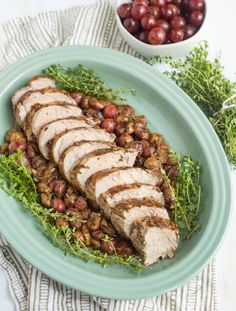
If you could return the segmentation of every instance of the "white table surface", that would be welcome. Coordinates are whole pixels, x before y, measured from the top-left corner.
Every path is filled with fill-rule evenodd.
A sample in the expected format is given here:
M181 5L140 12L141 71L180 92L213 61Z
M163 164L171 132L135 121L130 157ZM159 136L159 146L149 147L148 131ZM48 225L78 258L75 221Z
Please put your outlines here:
M222 51L222 59L225 66L226 72L229 77L235 78L236 66L235 55L236 55L235 32L235 22L236 0L226 0L222 1L208 0L209 25L205 39L207 39L210 45L210 51L212 56ZM219 310L226 311L232 311L236 310L236 301L235 297L236 293L236 208L236 200L234 195L232 219L224 241L217 254L217 274L219 289L218 288L219 298ZM34 0L12 0L4 1L2 0L0 6L0 23L15 17L32 14L40 11L60 9L81 4L87 4L94 3L95 0L43 0L38 1ZM0 311L10 311L15 310L7 284L5 273L0 269ZM236 189L236 172L232 173L232 180L233 188ZM116 1L110 0L113 4Z

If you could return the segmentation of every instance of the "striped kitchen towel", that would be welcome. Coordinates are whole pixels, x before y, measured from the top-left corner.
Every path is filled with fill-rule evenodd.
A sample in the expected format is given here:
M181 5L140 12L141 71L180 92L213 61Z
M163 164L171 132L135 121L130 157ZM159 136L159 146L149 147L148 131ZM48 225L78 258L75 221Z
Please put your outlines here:
M215 272L215 261L211 262L201 273L190 282L181 288L174 290L160 296L147 299L124 301L118 301L94 297L67 287L52 280L28 263L8 244L2 236L0 240L0 265L6 272L12 297L15 303L16 310L23 311L50 311L103 310L137 311L141 310L176 311L217 311L217 302ZM91 6L82 6L60 11L41 13L33 16L20 18L8 22L0 26L0 70L4 70L12 63L33 52L55 46L79 44L105 47L115 49L139 57L121 37L116 25L113 10L108 0L101 0Z

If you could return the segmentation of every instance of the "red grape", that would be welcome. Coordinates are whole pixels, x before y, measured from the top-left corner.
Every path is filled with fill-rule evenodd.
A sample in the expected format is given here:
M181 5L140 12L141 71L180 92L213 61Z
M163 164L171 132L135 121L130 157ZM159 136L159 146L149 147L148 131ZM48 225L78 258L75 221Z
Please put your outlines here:
M169 31L170 27L168 22L163 19L159 19L158 21L157 19L156 26L156 27L160 27L162 28L167 32Z
M198 11L202 11L204 8L204 1L202 0L189 0L189 11L191 12L200 10Z
M26 149L26 145L25 141L21 140L14 140L16 141L12 141L9 145L8 147L10 152L10 153L14 153L20 151L18 150L25 151Z
M175 43L182 41L184 37L184 31L181 29L173 29L172 31L171 29L169 36L171 41Z
M150 146L145 147L143 150L142 156L145 158L147 158L151 156L156 150L157 149L153 146L149 145Z
M111 104L108 105L104 108L103 113L104 118L115 118L117 116L118 112L118 111L115 105Z
M106 119L104 119L101 124L101 127L105 129L107 132L112 133L114 130L116 125L116 121L115 123L114 119L108 118Z
M158 7L154 6L149 6L148 9L148 13L152 14L156 19L159 19L160 17L160 9Z
M76 200L74 204L74 206L77 210L82 211L86 209L87 209L88 205L87 207L87 203L85 199L81 196L79 196Z
M61 180L57 180L55 183L54 188L54 192L58 198L62 198L66 190L66 185L65 181Z
M169 4L168 3L167 8L170 8L172 10L173 14L173 16L178 16L180 13L180 11L179 7L173 4Z
M140 22L132 18L127 18L126 20L125 18L123 25L126 30L130 33L134 33L139 31L140 27Z
M161 8L161 14L162 18L163 18L168 21L172 19L173 17L173 13L171 9L169 8L166 7L168 6L165 6Z
M118 15L123 19L125 19L131 17L131 12L132 4L130 3L125 3L121 5L120 5L117 10Z
M151 44L155 45L159 45L164 43L166 38L166 33L164 29L160 27L156 27L152 29L149 33L149 34L148 38Z
M174 17L178 15L179 15L179 8L176 6L172 4L169 4L161 8L161 14L164 19L168 21L172 19Z
M164 0L150 0L150 5L152 6L156 6L160 8L163 7L166 3L166 1Z
M149 30L155 27L156 23L156 20L154 16L149 13L148 13L142 18L141 22L142 28L146 30Z
M140 32L138 36L138 39L143 42L145 43L149 43L148 37L149 31L148 30L144 30Z
M189 24L185 26L184 29L184 39L187 39L193 36L196 32L196 27L190 24Z
M124 28L136 38L140 41L145 43L149 43L153 45L176 43L191 37L196 33L204 21L205 13L204 9L205 7L205 0L134 0L129 3L123 3L118 7L117 11L122 21ZM109 105L103 109L103 116L106 120L103 120L103 126L113 133L114 129L110 130L115 125L108 120L112 119L116 123L117 110L113 113L113 105Z
M117 140L118 145L122 147L124 147L124 146L133 142L133 137L130 135L126 133L122 134L121 134Z
M137 4L141 4L147 6L148 6L148 2L145 0L136 0L133 2L133 6Z
M181 6L183 1L184 0L172 0L172 3L178 6Z
M133 18L137 20L141 20L143 16L147 13L147 6L146 6L142 4L137 4L133 6L131 10L131 14Z
M186 22L184 18L180 16L176 16L178 17L175 17L171 20L170 25L171 29L176 29L183 28L186 24Z
M51 202L51 206L54 211L57 212L64 212L65 210L65 204L62 200L58 198L54 198Z
M199 26L202 25L204 18L204 14L200 11L196 11L192 12L189 18L190 23L195 26Z

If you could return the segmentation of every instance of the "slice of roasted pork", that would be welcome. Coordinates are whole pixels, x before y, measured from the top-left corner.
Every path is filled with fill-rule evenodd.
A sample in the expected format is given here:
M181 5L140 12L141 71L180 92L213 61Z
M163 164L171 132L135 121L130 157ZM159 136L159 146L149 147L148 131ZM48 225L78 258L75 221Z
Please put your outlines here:
M66 149L62 154L59 160L58 164L60 172L67 181L71 182L71 178L70 177L71 171L77 163L79 163L80 159L91 152L103 149L103 150L108 149L115 147L115 144L113 143L98 141L83 141L75 143L74 144Z
M144 261L144 264L148 266L156 262L160 259L163 259L173 257L174 254L178 246L179 238L179 231L175 224L169 220L162 217L156 216L147 216L147 217L137 220L133 223L132 233L130 237L133 245L136 249L142 256Z
M34 77L28 82L29 88L30 86L31 90L40 90L48 88L56 88L56 86L55 81L51 78L46 76L40 75L38 75Z
M66 130L82 127L92 127L96 125L96 123L91 119L82 116L76 118L74 117L63 119L56 120L46 124L41 128L38 134L37 140L38 142L39 149L43 156L47 159L49 159L48 142L53 139L56 135Z
M23 87L19 89L16 91L15 92L12 97L12 102L14 113L15 111L15 109L16 105L22 96L24 96L27 92L31 91L31 88L28 86L24 86L26 87Z
M168 213L164 206L157 201L152 199L128 199L130 200L122 201L112 208L111 217L111 221L116 230L123 236L129 238L131 234L133 222L137 220L141 219L147 216L158 216L166 219L170 219Z
M115 140L115 135L113 134L108 133L104 130L99 128L95 128L91 127L93 128L79 128L68 130L65 131L57 135L52 141L51 149L50 152L50 156L52 160L56 163L58 163L63 152L70 146L77 142L80 142L84 140L91 141L97 140L98 141L114 142Z
M28 113L29 113L33 106L37 104L44 105L55 102L62 102L76 106L76 101L71 97L69 93L55 89L48 88L50 89L44 89L40 91L41 90L27 92L17 103L15 107L15 114L16 120L19 125L19 126L23 127L25 119L26 119Z
M38 134L41 128L45 125L51 122L59 119L63 119L71 117L80 117L82 112L80 108L79 107L64 103L56 102L57 103L53 103L45 105L36 105L32 108L27 117L25 121L24 130L28 140L32 140L37 137Z
M80 160L78 164L72 169L71 174L71 181L74 186L80 190L84 192L86 182L92 175L100 171L111 168L116 167L132 167L136 159L137 154L137 150L126 150L119 148L112 148L109 150L101 150L95 151L90 153Z
M69 147L63 152L61 156L58 164L60 172L66 180L70 182L71 180L70 176L71 172L71 171L77 163L79 163L80 159L91 152L103 149L103 150L108 149L109 149L116 146L112 143L99 141L83 141L75 143L73 145Z
M129 184L138 183L142 180L142 183L147 184L154 186L159 186L161 179L159 176L146 169L135 167L129 168L131 167L123 167L121 168L116 168L104 170L103 172L99 172L91 176L86 183L86 195L94 204L99 202L100 195L104 193L111 188L116 186Z
M31 91L35 90L39 90L47 88L55 88L56 86L54 80L48 77L44 76L34 76L28 83L28 85L19 89L13 94L12 99L13 109L14 109L16 104L20 99L20 98L28 92Z
M133 184L129 184L116 186L110 189L101 195L99 199L99 204L105 216L109 219L111 215L112 208L119 203L124 200L135 199L151 199L155 200L165 206L165 202L163 194L158 187L146 184L135 183Z

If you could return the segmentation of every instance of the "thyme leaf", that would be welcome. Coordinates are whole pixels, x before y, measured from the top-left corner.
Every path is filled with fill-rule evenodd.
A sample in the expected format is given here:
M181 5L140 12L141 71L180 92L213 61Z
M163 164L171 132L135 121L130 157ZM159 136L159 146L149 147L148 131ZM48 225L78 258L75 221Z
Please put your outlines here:
M98 99L102 99L108 101L112 101L118 104L125 102L125 99L119 95L130 91L132 95L135 96L135 90L133 89L130 90L122 88L115 91L108 87L92 69L88 68L81 64L75 67L71 68L67 68L60 65L54 64L43 70L46 75L54 79L59 87L66 90L70 92L82 92L88 96L96 97Z
M229 161L236 167L236 98L233 96L236 92L236 82L232 82L224 76L224 70L219 57L211 61L208 57L208 47L207 42L203 41L198 47L194 48L184 60L174 60L169 57L163 57L157 56L147 61L150 65L154 65L156 63L163 63L169 65L170 69L165 71L164 73L186 92L203 111L206 115L214 128L222 144ZM223 107L226 101L228 102L227 107ZM226 100L230 98L230 102Z
M180 230L181 237L184 239L189 239L194 232L200 229L198 221L201 194L200 180L200 168L197 162L194 162L189 156L184 156L180 163L180 172L177 180L175 192L176 196L176 206L172 213L173 220Z
M89 248L81 242L74 242L71 238L74 229L68 228L59 228L55 226L55 219L66 215L60 213L56 213L49 209L44 208L40 203L36 185L29 172L27 167L20 162L23 156L23 152L19 152L8 155L0 155L0 186L8 195L13 197L23 205L38 221L44 234L46 235L53 244L61 249L66 253L72 254L85 261L93 261L104 266L112 264L112 265L117 264L125 266L136 272L138 272L145 267L142 263L141 257L137 256L131 256L127 258L121 257L116 254L112 255L108 255L100 251Z

